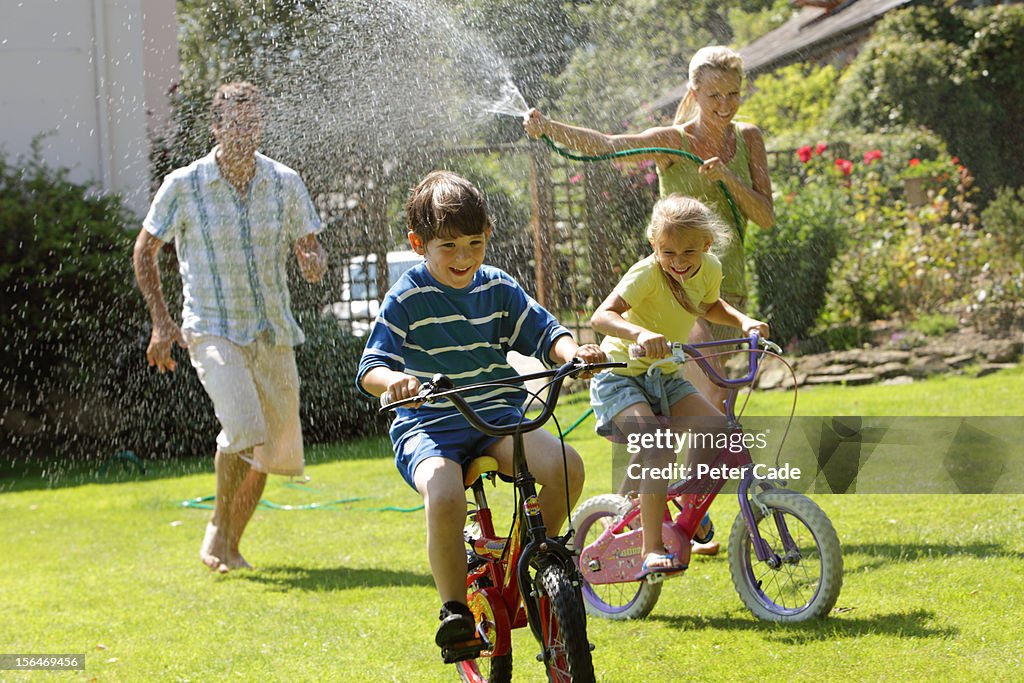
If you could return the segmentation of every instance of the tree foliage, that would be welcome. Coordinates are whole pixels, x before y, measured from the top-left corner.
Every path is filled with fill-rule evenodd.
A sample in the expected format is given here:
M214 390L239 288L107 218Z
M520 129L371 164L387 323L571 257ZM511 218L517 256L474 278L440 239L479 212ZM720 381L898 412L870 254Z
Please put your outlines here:
M753 81L753 94L744 101L741 112L743 116L757 124L773 147L779 147L780 139L790 140L819 134L825 123L829 108L836 93L839 75L836 69L830 65L822 67L794 64L760 76Z
M921 5L890 13L881 22L840 83L832 119L837 124L884 131L896 127L923 125L936 131L975 174L985 199L995 187L1024 185L1024 167L1018 162L1024 152L1024 6L1017 3L969 10L957 7Z

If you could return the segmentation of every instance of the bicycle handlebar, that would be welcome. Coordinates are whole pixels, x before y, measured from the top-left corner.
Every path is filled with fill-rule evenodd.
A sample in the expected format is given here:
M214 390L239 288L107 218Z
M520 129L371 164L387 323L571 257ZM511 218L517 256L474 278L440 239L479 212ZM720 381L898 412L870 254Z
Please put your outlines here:
M724 387L743 386L752 382L759 366L761 354L753 351L761 349L780 355L783 350L771 340L761 338L755 331L749 337L700 343L691 345L679 342L671 342L669 355L652 363L647 370L669 363L685 363L691 358L696 361L714 383ZM744 376L734 379L727 379L718 373L699 349L732 345L747 343L750 356L749 372ZM629 345L630 359L643 358L646 354L644 348L638 344Z
M387 392L381 398L383 404L379 412L383 412L414 403L433 403L447 398L475 429L490 436L505 436L532 431L545 423L553 414L563 382L568 377L614 367L627 367L625 362L585 363L577 357L557 369L506 378L459 387L455 387L451 379L439 373L422 385L416 396L390 403ZM540 415L536 418L505 426L492 424L480 416L462 397L459 393L472 389L548 377L553 378Z

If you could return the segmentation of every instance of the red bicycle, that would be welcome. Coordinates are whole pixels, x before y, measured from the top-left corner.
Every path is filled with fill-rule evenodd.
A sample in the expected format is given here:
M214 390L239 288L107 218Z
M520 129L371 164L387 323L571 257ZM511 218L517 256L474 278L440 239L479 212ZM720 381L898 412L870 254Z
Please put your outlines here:
M547 535L536 493L535 479L527 467L522 434L540 428L553 414L564 379L606 368L623 367L624 363L586 364L577 360L558 369L456 388L448 377L439 374L423 385L416 397L385 405L383 411L411 403L450 400L475 429L492 436L513 436L514 489L517 499L510 532L506 537L496 534L484 489L484 479L496 477L498 462L490 456L478 457L469 465L464 484L473 491L474 507L469 512L465 536L468 558L467 601L476 621L477 638L442 650L444 661L455 664L462 680L471 683L509 683L512 675L511 631L528 625L542 648L536 659L544 664L549 681L560 683L595 681L577 561L567 546L567 537L552 538ZM487 422L460 396L460 392L481 387L507 385L522 389L525 380L551 378L539 416L506 427Z

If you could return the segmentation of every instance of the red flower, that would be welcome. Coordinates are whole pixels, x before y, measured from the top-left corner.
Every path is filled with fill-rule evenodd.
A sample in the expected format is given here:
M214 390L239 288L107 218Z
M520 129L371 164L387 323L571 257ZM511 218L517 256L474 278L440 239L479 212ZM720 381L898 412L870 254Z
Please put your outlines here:
M911 167L919 165L922 161L918 158L913 158L909 160L908 166L912 166Z
M870 150L864 153L864 161L865 165L870 165L873 161L881 159L883 155L880 149L873 149L875 150Z
M572 184L576 184L579 183L582 178L582 173L578 173L569 178L569 182Z
M828 145L825 143L818 143L814 150L815 155L820 155L824 153L828 149Z
M842 172L844 176L848 176L852 173L853 167L853 163L849 160L842 158L837 158L835 161L835 166Z
M960 165L960 161L958 157L959 156L953 156L951 160L954 165Z
M812 156L812 149L809 145L805 145L799 148L798 148L796 152L801 162L805 164L809 162Z

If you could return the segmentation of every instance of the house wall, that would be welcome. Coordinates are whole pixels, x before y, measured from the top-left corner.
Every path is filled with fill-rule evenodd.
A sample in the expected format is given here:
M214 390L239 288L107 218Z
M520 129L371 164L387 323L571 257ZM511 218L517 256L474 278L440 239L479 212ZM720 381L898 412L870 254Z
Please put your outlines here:
M145 213L150 195L149 135L166 125L170 116L168 89L179 77L175 3L167 0L0 0L0 144L8 159L29 152L33 139L43 134L40 145L43 159L51 166L70 168L72 181L95 181L104 192L118 192L139 216Z

